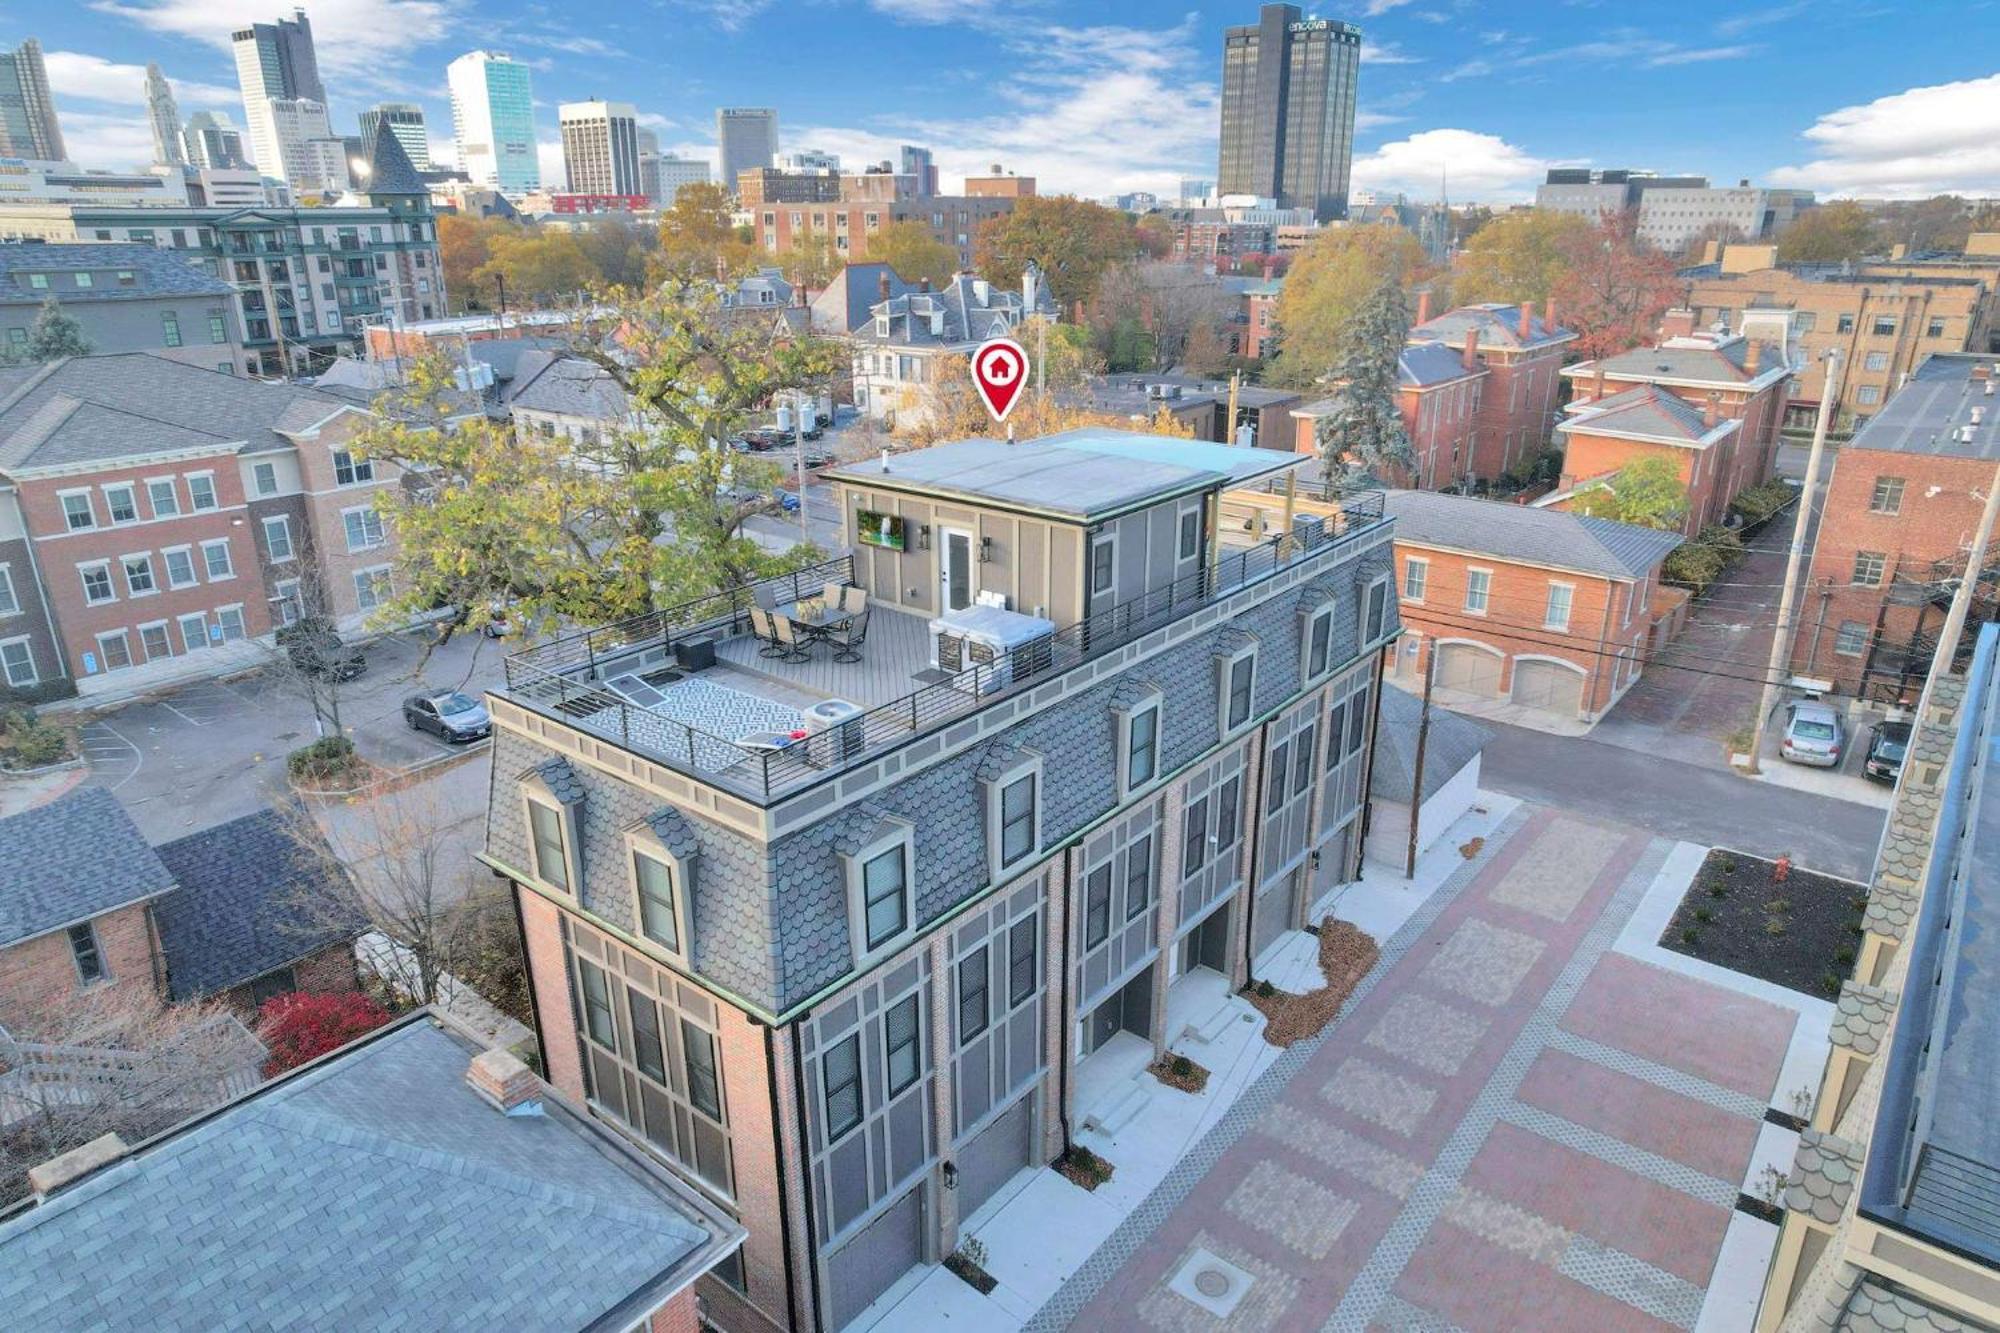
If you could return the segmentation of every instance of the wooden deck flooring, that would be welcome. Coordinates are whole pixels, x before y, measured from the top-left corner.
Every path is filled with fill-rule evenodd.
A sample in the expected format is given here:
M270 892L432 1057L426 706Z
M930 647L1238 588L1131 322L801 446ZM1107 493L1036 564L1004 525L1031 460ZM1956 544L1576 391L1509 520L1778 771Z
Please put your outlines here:
M759 640L747 634L717 645L717 658L740 675L769 681L783 689L782 701L791 702L799 690L820 698L843 699L866 708L878 707L909 695L923 684L917 674L930 668L928 618L881 606L872 608L860 663L840 663L832 660L837 649L831 644L813 644L811 661L790 662L758 656ZM738 679L737 685L754 690L754 681Z

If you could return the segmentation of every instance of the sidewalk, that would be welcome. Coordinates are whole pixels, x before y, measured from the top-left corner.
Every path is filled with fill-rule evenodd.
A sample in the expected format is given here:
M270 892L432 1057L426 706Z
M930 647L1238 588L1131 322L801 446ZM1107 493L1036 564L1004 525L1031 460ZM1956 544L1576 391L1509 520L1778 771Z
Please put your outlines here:
M986 1270L999 1284L985 1296L941 1266L915 1269L852 1323L848 1333L925 1333L936 1329L1013 1330L1021 1328L1076 1272L1285 1052L1263 1041L1264 1017L1240 996L1218 989L1212 999L1228 1012L1186 1027L1211 1033L1207 1041L1185 1029L1168 1046L1211 1070L1202 1093L1190 1095L1151 1081L1143 1107L1112 1134L1080 1127L1075 1139L1115 1164L1115 1176L1096 1191L1084 1191L1048 1167L1024 1172L961 1226L961 1239L976 1238L987 1248ZM1477 837L1488 841L1482 856L1497 851L1499 829L1521 804L1513 798L1482 791L1474 812L1460 819L1421 860L1412 881L1374 863L1365 867L1364 879L1332 890L1312 911L1315 922L1334 917L1352 922L1384 944L1439 888L1470 864L1459 848ZM1317 937L1300 930L1280 938L1265 955L1275 984L1300 991L1321 984L1315 969ZM1090 1110L1079 1083L1076 1124L1082 1126ZM1170 1034L1183 1006L1170 1009Z

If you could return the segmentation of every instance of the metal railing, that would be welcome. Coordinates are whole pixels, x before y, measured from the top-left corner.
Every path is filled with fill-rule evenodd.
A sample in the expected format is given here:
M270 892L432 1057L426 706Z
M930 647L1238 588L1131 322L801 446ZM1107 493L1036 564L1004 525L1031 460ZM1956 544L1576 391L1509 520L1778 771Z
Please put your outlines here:
M842 557L783 577L569 636L514 654L505 663L506 686L512 697L715 785L766 803L1001 696L1088 662L1316 554L1356 543L1383 523L1383 492L1370 490L1339 495L1340 519L1273 536L1251 546L1221 548L1213 565L1003 652L779 749L752 748L640 706L597 684L606 668L645 650L670 651L675 640L743 633L752 602L773 605L815 595L827 581L852 582L852 558Z

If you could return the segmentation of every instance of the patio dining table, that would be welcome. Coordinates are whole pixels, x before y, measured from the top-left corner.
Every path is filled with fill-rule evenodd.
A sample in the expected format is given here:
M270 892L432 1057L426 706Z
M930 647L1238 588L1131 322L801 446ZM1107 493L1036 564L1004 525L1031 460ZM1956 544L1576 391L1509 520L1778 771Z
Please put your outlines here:
M807 637L815 641L823 641L835 630L850 622L856 614L837 605L829 605L824 598L809 598L776 607L772 613L789 621Z

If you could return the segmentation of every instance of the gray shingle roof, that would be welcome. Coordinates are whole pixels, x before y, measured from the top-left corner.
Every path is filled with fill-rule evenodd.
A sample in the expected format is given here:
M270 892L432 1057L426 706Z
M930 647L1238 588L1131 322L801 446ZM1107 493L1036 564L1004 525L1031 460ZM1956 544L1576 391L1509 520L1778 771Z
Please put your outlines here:
M907 292L871 306L871 318L889 317L889 334L885 337L875 334L873 322L865 323L856 335L861 341L890 346L953 346L1008 334L1031 312L1026 310L1022 291L994 285L967 273L956 274L941 290ZM1057 312L1044 284L1037 289L1037 312L1053 318Z
M1420 387L1449 382L1485 372L1478 366L1469 372L1464 366L1462 351L1444 343L1424 342L1407 344L1398 356L1398 381L1403 386Z
M551 1330L626 1323L719 1257L740 1232L588 1122L547 1100L540 1115L501 1115L466 1087L464 1073L477 1048L421 1015L101 1170L0 1226L0 1303L13 1327L130 1329L311 1328L366 1330L486 1327Z
M179 886L155 908L172 999L181 1000L213 994L252 980L334 944L355 939L367 926L330 859L300 846L277 811L267 809L163 845L154 849ZM309 896L321 906L308 908L303 900Z
M1641 384L1587 405L1557 426L1558 432L1609 433L1685 445L1700 444L1711 432L1702 411L1672 392L1651 384ZM1717 424L1733 430L1741 423L1724 419Z
M1741 385L1786 368L1784 348L1773 342L1759 341L1758 370L1753 374L1747 370L1751 340L1736 336L1718 346L1670 345L1634 348L1613 356L1567 368L1565 373L1580 381L1593 376L1600 367L1611 377L1658 377L1728 385Z
M1408 340L1441 342L1456 348L1462 348L1467 331L1477 330L1479 347L1508 350L1545 345L1550 342L1572 340L1576 334L1564 328L1548 326L1538 314L1530 313L1529 335L1524 341L1520 331L1520 307L1516 304L1483 303L1456 308L1411 329Z
M291 384L263 382L173 361L141 351L70 358L34 367L0 369L0 468L34 468L100 461L201 448L255 452L289 445L277 432L309 424L355 404L342 397ZM62 397L117 416L72 412L53 425L51 402Z
M871 317L871 307L882 299L880 278L886 274L890 282L889 295L893 298L914 290L914 284L905 281L886 263L860 262L847 264L811 302L811 324L815 332L839 335L851 334L863 327Z
M47 804L0 820L0 946L10 945L89 918L166 893L174 887L170 873L108 789L83 786Z
M1499 559L1621 578L1643 578L1684 541L1680 534L1556 510L1420 491L1392 490L1385 494L1386 513L1395 520L1396 542L1438 546L1485 554Z
M1374 761L1370 775L1370 792L1375 798L1409 804L1416 768L1415 757L1422 706L1418 698L1390 685L1381 692L1381 714ZM1430 798L1482 752L1495 733L1475 722L1434 704L1425 749L1421 802Z
M428 200L429 191L410 159L406 150L395 136L386 116L377 120L372 140L364 146L369 162L369 175L364 183L365 193L371 196L382 195L420 196Z
M524 352L515 362L515 376L507 397L508 407L604 420L622 420L630 410L625 394L605 370L593 362L548 351Z
M178 252L142 244L96 243L68 244L0 243L0 305L40 304L52 293L63 303L124 301L175 296L211 296L223 301L233 297L233 288ZM32 273L72 276L54 278L51 291L30 287L28 275ZM94 281L89 289L75 288L73 274L87 271ZM132 274L132 286L121 285L116 278L121 271Z

